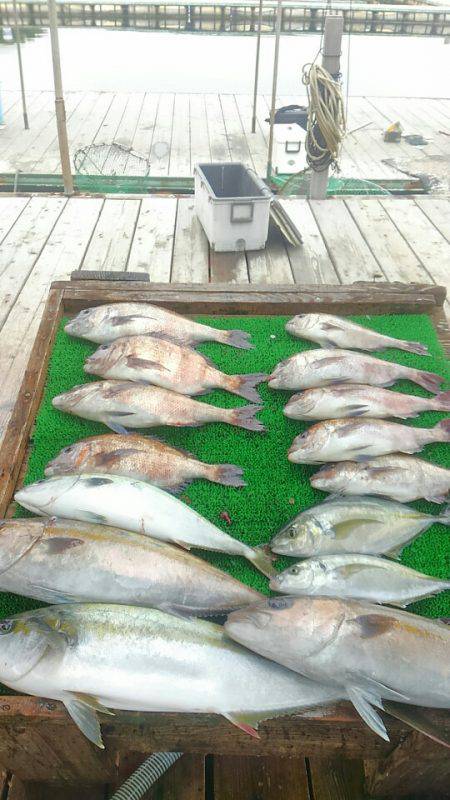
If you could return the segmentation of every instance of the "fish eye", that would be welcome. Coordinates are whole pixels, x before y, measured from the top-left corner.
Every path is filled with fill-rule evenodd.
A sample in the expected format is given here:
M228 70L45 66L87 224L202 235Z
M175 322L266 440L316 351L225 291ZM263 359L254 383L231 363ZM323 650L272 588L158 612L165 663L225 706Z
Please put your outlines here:
M70 445L63 449L62 453L68 453L72 452L73 448L73 445Z
M11 632L14 626L14 622L15 621L6 619L1 621L0 622L0 635L3 634L7 634Z
M323 563L324 562L318 561L318 565L320 569L324 572L326 572L327 569L325 564Z
M298 575L300 571L299 567L297 566L295 566L291 568L291 574L296 575Z
M108 344L104 344L102 345L97 349L101 350L105 350L108 349L109 345Z
M295 530L293 529L292 528L289 532L289 538L293 539L294 537L295 539Z

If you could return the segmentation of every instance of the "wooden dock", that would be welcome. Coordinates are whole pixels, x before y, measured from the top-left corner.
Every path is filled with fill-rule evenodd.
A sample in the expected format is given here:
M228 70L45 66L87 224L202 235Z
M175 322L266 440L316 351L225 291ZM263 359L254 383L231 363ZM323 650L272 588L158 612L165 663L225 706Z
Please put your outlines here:
M166 94L87 91L66 93L66 108L70 151L73 157L80 148L116 142L132 149L149 163L148 174L155 176L191 176L195 163L203 161L243 161L263 176L266 170L269 105L269 98L263 94L259 98L256 134L250 132L251 96L228 94ZM348 134L345 140L340 164L342 177L363 178L372 181L383 178L396 179L407 178L392 162L411 173L437 174L438 180L449 174L450 152L450 99L429 99L350 97L348 111ZM0 132L0 173L60 173L53 92L27 92L30 124L30 131L24 131L19 91L3 91L5 126ZM405 133L420 133L429 141L425 147L413 146L404 141L398 144L384 143L382 135L387 126L398 119ZM278 106L304 102L301 96L279 96ZM142 169L142 164L135 166L131 157L125 167L127 175Z

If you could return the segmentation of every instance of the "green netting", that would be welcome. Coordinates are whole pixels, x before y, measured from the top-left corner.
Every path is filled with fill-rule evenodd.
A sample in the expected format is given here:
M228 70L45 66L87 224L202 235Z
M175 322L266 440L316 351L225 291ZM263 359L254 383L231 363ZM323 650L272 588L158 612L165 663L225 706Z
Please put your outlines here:
M376 182L363 179L330 177L328 181L327 190L327 195L331 196L348 195L390 195L390 191ZM297 175L288 175L280 174L272 176L272 183L277 187L279 194L288 196L297 195L305 196L309 194L310 177L310 173L306 174L300 173ZM404 181L398 182L404 184Z

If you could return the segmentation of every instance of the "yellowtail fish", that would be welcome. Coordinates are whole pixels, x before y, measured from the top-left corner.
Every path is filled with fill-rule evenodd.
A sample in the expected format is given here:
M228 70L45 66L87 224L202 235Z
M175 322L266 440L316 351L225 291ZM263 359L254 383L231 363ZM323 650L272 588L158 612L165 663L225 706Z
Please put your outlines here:
M436 394L444 379L436 374L408 367L392 362L384 361L375 357L347 350L333 349L316 349L297 354L278 364L269 379L269 386L275 389L298 390L345 382L367 384L385 387L390 386L400 379L407 379Z
M108 715L111 709L147 712L212 713L221 715L246 734L257 736L258 723L266 719L286 715L338 700L342 695L340 688L322 685L298 675L237 645L226 636L222 626L198 619L187 620L153 609L125 605L69 604L28 611L0 621L0 680L13 690L61 701L76 724L91 742L104 748L97 711Z
M423 498L432 502L445 503L450 489L450 470L413 456L399 455L387 455L377 457L363 463L345 461L323 467L310 478L311 485L315 488L339 494L363 495L379 495L403 502L407 502Z
M228 486L241 487L246 485L242 477L243 469L231 464L208 464L200 461L184 451L175 448L158 439L136 434L106 434L85 439L63 448L55 458L49 462L45 470L46 477L67 474L96 473L120 475L145 481L173 492L179 492L195 479L203 479Z
M238 375L228 375L218 370L210 360L189 347L184 346L156 337L141 335L121 338L109 344L103 344L91 356L86 359L84 368L87 373L99 375L103 378L146 382L187 395L203 394L217 388L223 389L257 403L260 399L255 387L268 377L262 373Z
M416 417L423 411L450 411L450 391L439 393L433 397L421 397L393 391L387 389L360 384L343 384L308 389L291 397L284 409L284 414L290 418L302 420L321 420L354 417L384 418L388 417L409 418Z
M381 334L366 327L353 322L348 319L328 314L312 313L297 315L286 324L286 330L293 336L314 342L325 348L334 347L346 349L353 349L369 351L374 351L387 348L394 348L421 355L429 355L427 346L417 342L402 340Z
M143 334L161 334L175 342L186 345L193 345L208 341L213 341L244 349L253 348L247 332L239 330L224 330L201 324L159 306L143 303L123 303L107 304L92 308L84 309L65 326L65 330L68 334L101 344L113 341L118 338Z
M52 405L58 409L84 418L101 422L117 433L126 434L128 428L148 428L161 425L180 427L195 427L211 422L221 422L254 431L265 431L264 425L255 418L255 414L261 410L261 406L253 405L227 409L211 405L159 387L134 383L130 381L101 381L76 386L69 391L53 398Z

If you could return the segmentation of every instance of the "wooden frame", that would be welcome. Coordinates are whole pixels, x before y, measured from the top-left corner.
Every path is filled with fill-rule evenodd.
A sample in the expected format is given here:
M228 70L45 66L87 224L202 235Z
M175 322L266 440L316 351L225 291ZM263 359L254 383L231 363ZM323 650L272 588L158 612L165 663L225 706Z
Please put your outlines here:
M320 757L337 756L365 759L368 789L376 796L417 793L421 779L427 791L444 785L450 774L450 766L444 750L395 720L386 718L391 740L385 743L365 726L349 704L320 709L307 715L272 720L260 726L260 741L245 736L224 719L215 715L117 713L114 718L105 718L102 727L107 751L99 751L85 739L71 721L61 703L33 697L1 696L0 701L0 763L25 780L85 782L87 772L92 783L113 780L117 773L119 758L132 751L144 754L157 750L177 750L185 752L248 755L300 755ZM361 283L348 286L285 286L179 285L94 281L73 281L52 284L40 326L0 452L0 515L6 516L25 461L29 436L42 396L50 354L61 317L98 304L128 300L153 302L185 314L193 313L267 315L300 313L313 310L340 313L428 313L446 352L450 355L450 336L443 311L446 293L444 287L377 283ZM427 714L450 738L450 714L428 710ZM405 777L405 764L410 766L414 765L410 782Z

